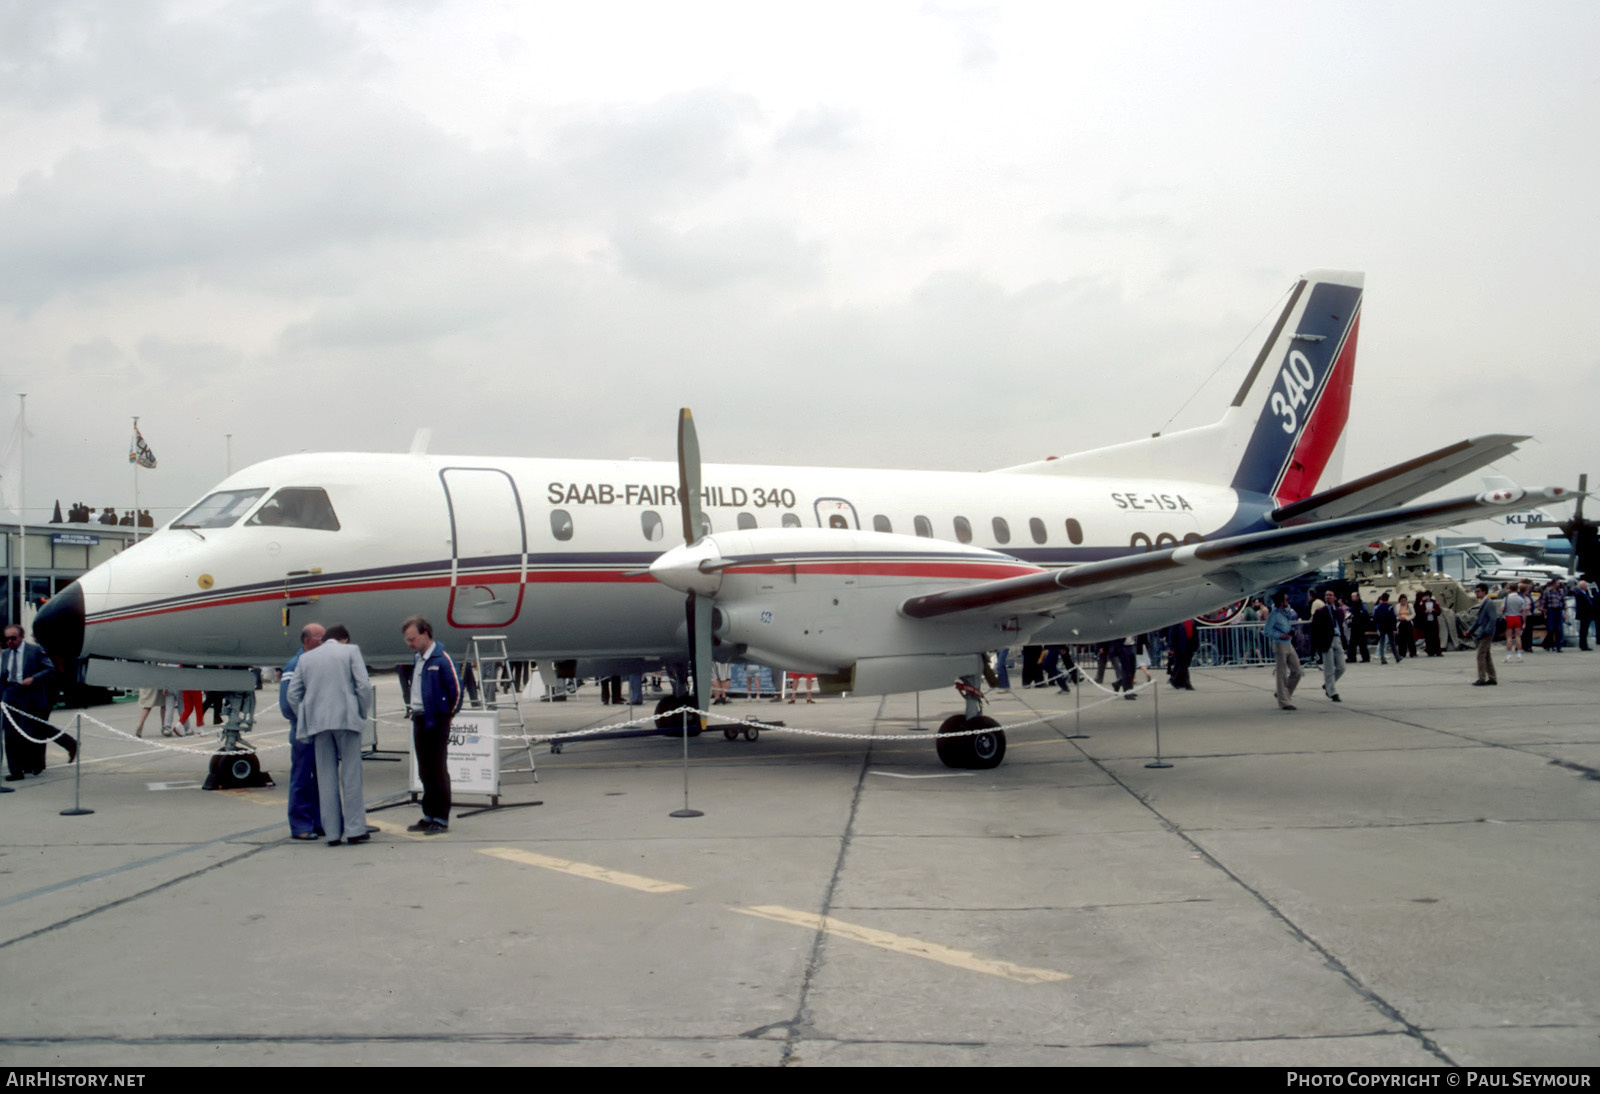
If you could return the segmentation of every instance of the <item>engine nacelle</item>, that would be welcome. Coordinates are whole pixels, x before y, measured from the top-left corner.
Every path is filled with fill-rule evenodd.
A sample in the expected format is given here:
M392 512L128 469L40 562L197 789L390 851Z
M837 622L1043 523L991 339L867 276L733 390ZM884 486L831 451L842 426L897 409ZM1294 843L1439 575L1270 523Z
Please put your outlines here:
M916 690L977 670L978 655L1013 641L1015 633L994 620L960 617L944 620L912 620L900 614L898 607L910 598L959 586L1040 572L1038 568L995 551L918 537L836 529L760 529L711 535L694 544L669 551L653 564L650 572L668 586L711 597L717 609L716 635L724 642L743 646L747 658L789 670L833 674L851 673L858 685L848 690L869 693Z

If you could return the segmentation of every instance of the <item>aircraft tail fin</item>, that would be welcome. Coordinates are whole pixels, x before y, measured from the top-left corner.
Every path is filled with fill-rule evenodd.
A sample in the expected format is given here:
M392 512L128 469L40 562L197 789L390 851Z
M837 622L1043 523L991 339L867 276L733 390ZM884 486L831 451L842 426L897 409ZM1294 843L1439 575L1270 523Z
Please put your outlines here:
M1269 497L1282 507L1330 486L1342 472L1343 436L1348 419L1364 280L1360 272L1318 270L1308 273L1297 283L1230 406L1219 421L1206 426L1008 469L1012 473L1171 477L1174 468L1182 468L1182 475Z

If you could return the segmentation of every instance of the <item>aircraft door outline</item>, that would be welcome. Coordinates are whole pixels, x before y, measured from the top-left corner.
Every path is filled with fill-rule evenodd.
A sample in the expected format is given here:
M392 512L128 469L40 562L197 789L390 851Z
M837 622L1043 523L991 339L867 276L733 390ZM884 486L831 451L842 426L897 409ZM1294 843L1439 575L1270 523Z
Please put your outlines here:
M449 511L452 555L450 600L447 615L450 626L466 629L508 626L518 618L522 606L527 573L527 539L523 508L515 482L505 470L484 467L446 467L439 472Z
M858 530L860 526L854 506L846 499L834 497L825 497L814 500L814 509L817 519L818 527L850 530L854 529Z

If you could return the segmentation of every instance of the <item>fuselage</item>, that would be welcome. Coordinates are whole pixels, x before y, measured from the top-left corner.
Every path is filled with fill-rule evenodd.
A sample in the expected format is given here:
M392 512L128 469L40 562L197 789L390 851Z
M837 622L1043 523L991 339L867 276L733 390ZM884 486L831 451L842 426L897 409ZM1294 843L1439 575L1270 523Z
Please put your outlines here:
M229 477L188 514L81 578L86 616L84 655L214 665L272 664L292 653L302 624L344 622L374 666L409 658L398 628L407 616L425 615L453 651L474 635L504 635L511 657L625 663L682 657L684 597L649 577L648 564L684 540L674 464L642 461L595 461L337 453L288 456L256 464ZM1174 479L1079 479L1036 473L972 473L726 465L705 465L701 503L712 532L791 527L896 533L993 549L1025 568L1060 568L1251 529L1263 523L1272 502L1222 486ZM1090 642L1162 626L1215 608L1238 594L1208 588L1137 601L1113 619L1076 618L1070 612L1023 622L1019 640ZM955 583L996 577L995 565L961 562L943 575L919 564L916 578Z

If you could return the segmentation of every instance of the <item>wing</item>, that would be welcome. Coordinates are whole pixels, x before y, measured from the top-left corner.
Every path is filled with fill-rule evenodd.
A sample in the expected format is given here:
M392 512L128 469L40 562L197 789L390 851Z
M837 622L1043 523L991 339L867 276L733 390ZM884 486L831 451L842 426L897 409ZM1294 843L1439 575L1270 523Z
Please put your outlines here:
M1443 501L1406 506L1360 515L1300 524L1064 569L999 580L913 597L901 604L900 613L914 619L945 618L963 613L998 616L1023 612L1049 612L1082 608L1097 602L1210 585L1238 597L1316 568L1367 541L1420 528L1436 528L1482 518L1532 501L1564 501L1572 492L1560 487L1541 490L1504 489Z

